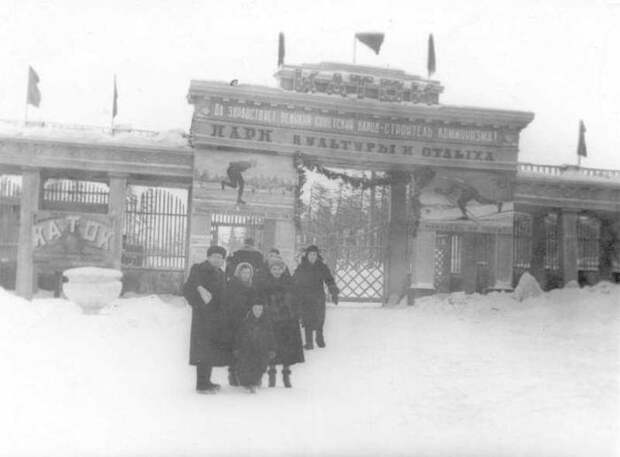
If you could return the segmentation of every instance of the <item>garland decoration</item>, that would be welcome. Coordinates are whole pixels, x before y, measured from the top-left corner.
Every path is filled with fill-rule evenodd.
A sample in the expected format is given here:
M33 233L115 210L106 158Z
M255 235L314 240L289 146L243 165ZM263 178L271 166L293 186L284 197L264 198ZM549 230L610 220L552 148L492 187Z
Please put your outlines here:
M420 199L422 191L432 180L436 172L429 167L422 167L415 170L412 174L399 172L389 173L385 176L372 178L351 176L344 173L331 170L322 166L318 160L298 152L294 157L294 166L297 172L298 180L295 195L296 200L294 220L297 231L301 231L301 209L303 205L301 197L303 187L307 181L306 170L315 172L324 176L331 180L339 180L356 189L364 190L378 186L391 186L397 184L412 184L410 197L411 205L409 216L410 221L409 225L410 235L415 238L420 221L422 206Z

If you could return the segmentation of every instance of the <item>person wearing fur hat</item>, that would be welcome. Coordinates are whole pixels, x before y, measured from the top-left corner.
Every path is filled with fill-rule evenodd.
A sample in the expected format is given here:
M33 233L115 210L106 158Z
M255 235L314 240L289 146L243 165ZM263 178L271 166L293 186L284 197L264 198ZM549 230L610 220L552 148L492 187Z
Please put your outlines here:
M232 361L232 338L227 341L218 341L217 335L222 333L222 328L226 326L225 314L222 308L222 297L225 285L225 277L222 268L226 254L226 250L220 246L212 246L208 248L206 261L192 266L188 278L183 287L183 294L188 303L192 308L190 343L190 364L196 366L197 374L196 387L197 393L214 393L221 387L211 381L212 367L228 366Z
M291 382L290 377L291 373L290 366L294 364L304 362L303 348L297 308L294 303L293 284L291 276L286 274L287 269L284 261L278 256L272 256L269 260L269 271L261 280L257 286L259 296L266 305L268 313L271 319L276 343L276 357L271 361L268 372L269 387L275 387L276 381L276 365L282 365L282 374L284 387L291 388Z
M293 279L298 303L300 304L306 344L304 348L308 350L313 349L313 332L316 332L316 345L321 348L325 347L323 328L325 320L326 301L325 288L326 285L334 303L338 303L339 290L328 266L324 263L317 246L311 245L306 249L301 261L294 274Z
M235 269L234 273L226 285L224 296L222 301L226 309L228 320L227 330L230 332L230 340L233 341L237 334L245 317L256 299L256 290L253 283L254 274L254 270L251 264L243 262L238 264ZM229 384L233 386L239 385L235 371L234 363L229 366Z
M252 267L255 274L263 265L264 259L262 254L255 246L255 242L253 238L246 238L242 247L233 253L228 259L226 267L226 275L228 280L233 276L237 266L241 263L249 263Z
M271 321L264 309L263 303L257 299L253 304L250 310L244 318L234 340L233 353L235 357L235 372L239 385L246 388L250 393L254 393L261 383L261 379L269 363L275 356L276 343L273 334Z

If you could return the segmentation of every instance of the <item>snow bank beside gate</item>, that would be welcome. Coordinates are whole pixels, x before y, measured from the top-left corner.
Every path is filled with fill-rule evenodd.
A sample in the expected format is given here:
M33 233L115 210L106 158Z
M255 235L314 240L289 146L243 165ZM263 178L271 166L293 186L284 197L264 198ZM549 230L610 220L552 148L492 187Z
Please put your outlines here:
M620 324L620 287L606 283L591 288L556 290L519 303L508 294L435 296L417 300L413 308L363 308L329 307L326 334L328 349L308 352L306 364L293 367L293 389L263 389L253 397L225 385L219 396L197 396L193 391L193 369L187 365L190 311L181 298L149 296L118 299L99 316L84 316L78 306L62 299L39 299L28 302L0 289L0 405L0 455L246 455L499 455L600 456L617 455ZM215 370L215 381L225 383L225 370Z

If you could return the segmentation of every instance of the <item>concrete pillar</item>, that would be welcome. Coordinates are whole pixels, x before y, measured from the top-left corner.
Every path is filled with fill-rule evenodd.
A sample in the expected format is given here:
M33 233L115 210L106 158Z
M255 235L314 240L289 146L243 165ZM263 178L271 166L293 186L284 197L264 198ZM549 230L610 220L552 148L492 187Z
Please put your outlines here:
M33 259L33 238L32 234L34 217L39 208L40 188L40 170L36 169L23 170L22 177L22 188L20 212L19 242L18 246L17 255L16 293L20 296L27 299L31 299L34 293L35 287L35 271Z
M544 262L546 251L546 246L545 213L536 213L532 215L532 229L531 240L532 252L530 260L530 272L544 289L546 283Z
M514 243L512 231L508 233L498 233L496 236L494 262L495 273L494 271L495 282L493 288L495 290L512 290L513 274L513 245Z
M476 276L477 271L475 247L475 238L476 234L471 232L466 232L462 234L462 253L461 274L463 281L463 289L467 294L476 292Z
M296 265L294 264L295 249L296 231L294 222L291 220L283 219L275 220L275 227L274 246L280 250L280 253L283 259L287 264L292 273Z
M409 282L407 279L409 272L408 233L407 185L403 183L393 184L391 190L390 215L387 254L387 270L386 279L387 287L386 294L388 303L393 304L397 302L404 293L407 293Z
M578 213L574 211L563 209L560 215L560 266L562 273L563 284L565 285L570 281L578 281L578 244L577 229Z
M415 239L412 242L411 269L412 273L410 289L411 287L413 297L419 297L436 293L435 292L434 282L435 266L434 256L435 252L435 237L436 233L433 231L423 231L419 230Z
M276 234L276 219L266 218L263 223L263 244L262 249L266 254L271 248L275 247L277 248L275 240Z
M110 192L109 197L108 214L111 218L114 232L114 237L112 245L112 267L116 269L121 269L122 263L121 261L123 248L123 225L125 213L126 191L127 179L127 175L110 175L109 180L109 186Z

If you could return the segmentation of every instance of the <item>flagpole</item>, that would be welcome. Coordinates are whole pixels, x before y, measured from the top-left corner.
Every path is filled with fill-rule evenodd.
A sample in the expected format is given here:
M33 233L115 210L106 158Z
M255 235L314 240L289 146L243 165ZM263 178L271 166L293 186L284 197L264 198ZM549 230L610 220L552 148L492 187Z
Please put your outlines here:
M30 72L28 68L27 84L26 102L25 105L24 125L25 126L27 125L28 109L28 99L29 93L30 79Z
M116 75L114 75L113 95L113 106L111 114L111 125L110 123L111 134L113 137L114 133L114 99L116 88Z

